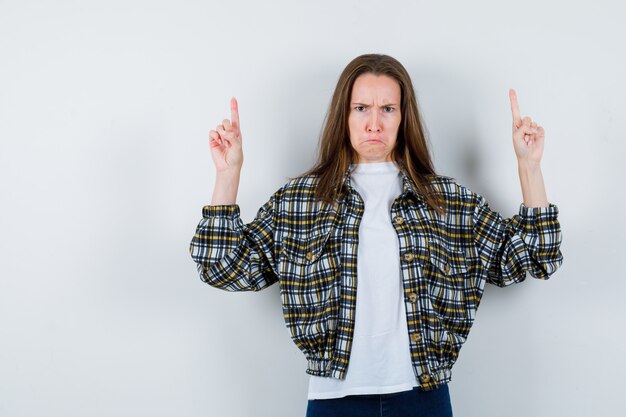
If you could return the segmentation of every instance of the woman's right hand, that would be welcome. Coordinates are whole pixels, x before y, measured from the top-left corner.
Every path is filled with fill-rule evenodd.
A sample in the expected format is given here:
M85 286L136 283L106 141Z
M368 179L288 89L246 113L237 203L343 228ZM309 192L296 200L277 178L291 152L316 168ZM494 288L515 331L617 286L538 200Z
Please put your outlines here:
M243 163L242 138L240 128L238 109L238 105L235 97L231 97L231 120L224 119L222 123L218 124L215 130L210 130L209 134L211 151L212 157L216 167L217 172L226 172L228 171L239 172Z

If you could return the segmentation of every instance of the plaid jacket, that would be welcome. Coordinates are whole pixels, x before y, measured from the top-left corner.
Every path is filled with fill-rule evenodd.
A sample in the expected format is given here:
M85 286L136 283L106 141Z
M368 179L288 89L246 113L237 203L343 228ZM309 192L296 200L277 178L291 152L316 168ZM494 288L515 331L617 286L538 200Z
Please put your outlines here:
M212 286L228 291L259 291L279 281L284 319L294 342L307 358L307 374L344 379L348 368L354 325L356 300L358 231L364 208L362 199L351 186L349 170L344 177L340 195L334 205L313 201L316 177L306 176L293 179L276 191L259 210L253 221L243 224L238 204L205 206L189 250L202 280ZM451 369L472 326L486 282L502 287L524 281L527 270L534 278L547 279L562 264L561 235L557 206L530 208L521 203L518 215L506 218L491 210L483 197L445 176L432 176L433 183L448 202L448 213L444 218L432 210L404 172L400 171L404 189L393 203L389 219L398 235L400 264L413 369L422 389L431 390L451 380Z

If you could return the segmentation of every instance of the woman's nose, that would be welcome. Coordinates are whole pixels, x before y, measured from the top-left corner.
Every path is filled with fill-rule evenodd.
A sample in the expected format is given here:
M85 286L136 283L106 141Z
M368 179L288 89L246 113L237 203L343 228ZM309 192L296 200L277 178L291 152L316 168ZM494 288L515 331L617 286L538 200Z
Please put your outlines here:
M380 126L378 120L379 120L378 116L375 111L373 111L369 121L368 131L378 131L380 130Z

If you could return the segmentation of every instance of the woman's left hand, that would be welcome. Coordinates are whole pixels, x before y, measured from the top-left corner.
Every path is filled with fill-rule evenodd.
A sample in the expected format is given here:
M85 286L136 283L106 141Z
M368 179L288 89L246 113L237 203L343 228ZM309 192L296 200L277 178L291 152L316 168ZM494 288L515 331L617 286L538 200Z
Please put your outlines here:
M523 163L539 165L543 153L544 145L544 129L530 118L527 116L522 119L520 114L519 107L515 90L509 89L509 95L513 120L512 128L513 132L513 143L516 155L519 163Z

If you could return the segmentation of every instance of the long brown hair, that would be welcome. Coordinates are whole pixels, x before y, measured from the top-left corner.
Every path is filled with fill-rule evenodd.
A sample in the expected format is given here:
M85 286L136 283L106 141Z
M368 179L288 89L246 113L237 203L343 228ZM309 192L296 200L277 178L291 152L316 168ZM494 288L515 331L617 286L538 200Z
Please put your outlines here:
M353 59L342 72L337 83L325 120L317 155L317 163L301 176L314 175L319 177L315 192L315 198L332 204L336 198L345 173L351 163L356 163L357 156L350 142L348 122L352 90L355 81L361 74L387 75L398 82L401 90L401 122L391 157L408 176L431 208L440 214L445 212L444 199L431 184L430 180L436 175L427 143L422 122L410 76L402 64L394 58L384 54L364 54Z

